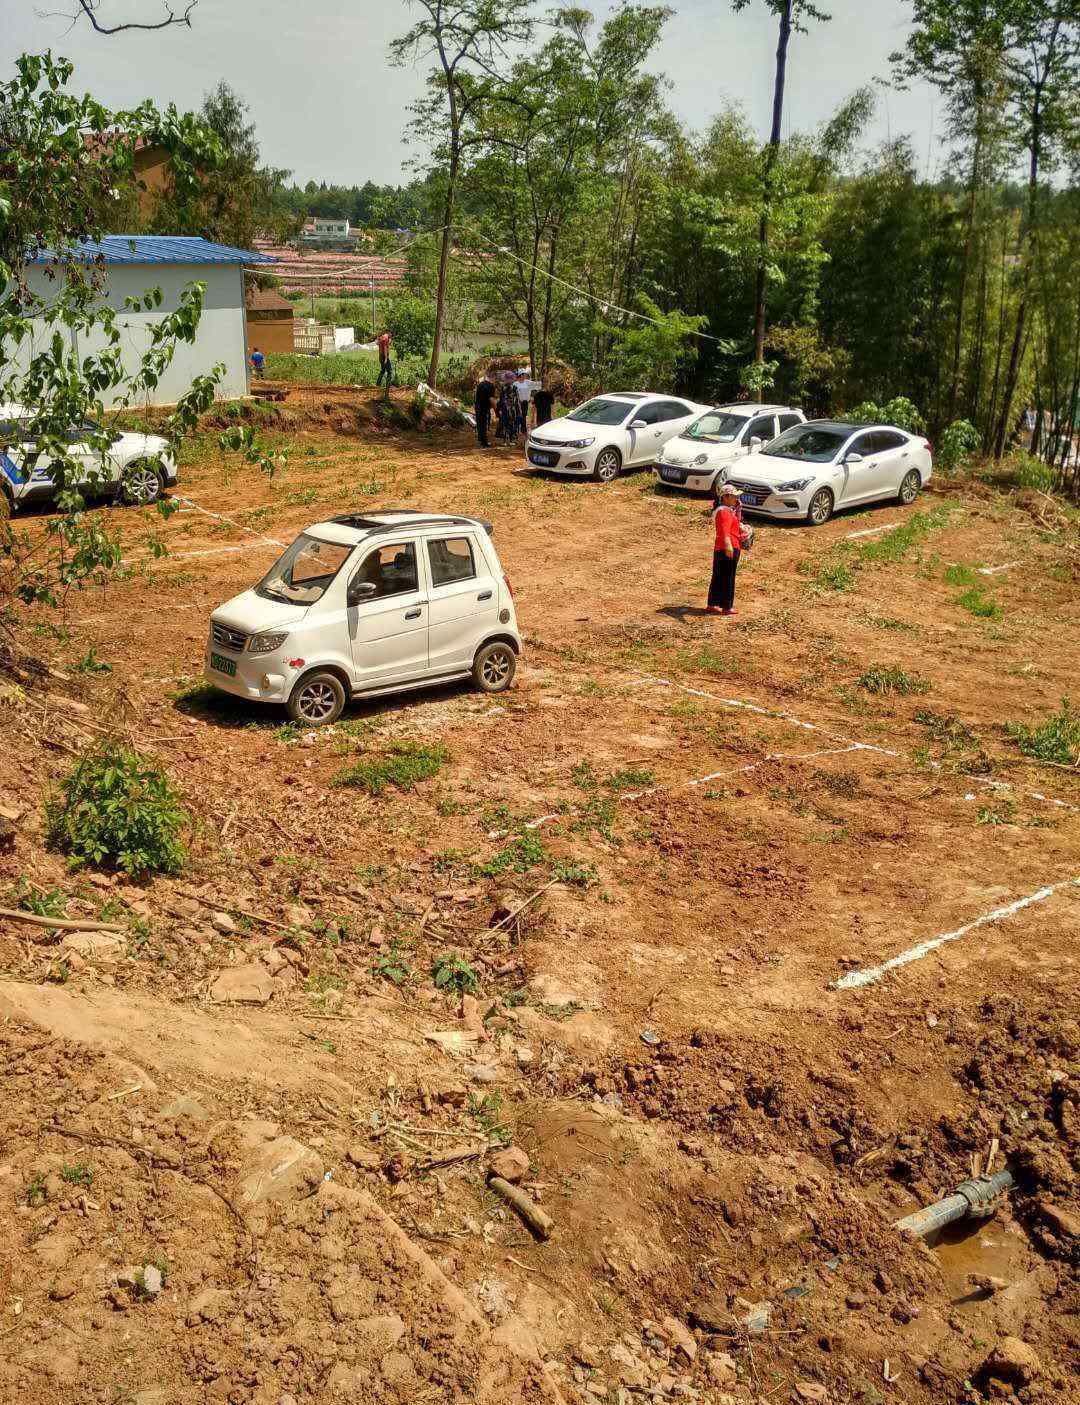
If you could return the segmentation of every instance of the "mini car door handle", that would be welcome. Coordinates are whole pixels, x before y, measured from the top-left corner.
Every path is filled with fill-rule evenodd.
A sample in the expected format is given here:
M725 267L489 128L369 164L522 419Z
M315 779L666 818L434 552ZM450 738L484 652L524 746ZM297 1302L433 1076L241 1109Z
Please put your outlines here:
M491 599L493 594L492 590L488 590L478 594L477 601L486 601Z
M417 607L417 608L407 611L404 617L406 619L412 619L420 617L422 614L422 607Z

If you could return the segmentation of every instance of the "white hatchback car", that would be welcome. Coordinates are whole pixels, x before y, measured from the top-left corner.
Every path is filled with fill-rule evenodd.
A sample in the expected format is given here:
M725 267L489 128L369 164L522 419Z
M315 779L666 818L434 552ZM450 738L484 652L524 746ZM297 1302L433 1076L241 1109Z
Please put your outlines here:
M470 676L483 692L501 692L512 682L521 648L511 588L493 545L491 524L478 519L394 510L339 516L310 527L287 548L260 583L213 611L205 658L205 678L219 689L252 701L285 704L290 718L313 728L335 721L351 697L376 695L444 683Z
M732 462L747 455L795 425L806 421L802 411L788 406L738 402L715 407L705 412L665 445L653 470L658 483L691 491L713 492L727 479Z
M909 506L932 475L931 445L927 439L887 425L856 425L839 421L817 420L794 427L739 462L737 470L727 480L737 488L744 510L780 518L803 519L815 526L826 523L835 510L880 500L894 500Z
M106 454L86 443L87 432L101 433L101 425L75 425L66 432L71 454L84 467L79 482L84 493L116 498L138 506L155 502L165 488L177 484L177 469L174 453L168 439L141 433L116 431ZM0 405L0 494L10 510L51 502L56 492L50 459L32 460L34 447L30 429L30 416L20 405Z
M559 418L547 422L529 433L525 447L528 464L562 474L593 476L602 482L612 482L625 467L653 466L667 441L681 432L708 407L680 398L642 392L618 392L597 396Z

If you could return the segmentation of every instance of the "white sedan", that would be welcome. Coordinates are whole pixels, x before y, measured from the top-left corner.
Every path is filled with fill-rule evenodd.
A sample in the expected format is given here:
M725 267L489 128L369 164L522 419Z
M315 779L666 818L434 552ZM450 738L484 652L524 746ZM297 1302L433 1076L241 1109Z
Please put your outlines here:
M931 445L927 439L887 425L855 425L839 421L819 420L796 426L741 460L727 480L738 490L744 510L780 518L803 519L816 527L827 522L835 510L880 500L893 500L909 506L932 475Z
M625 467L653 467L667 441L685 430L707 407L679 398L641 392L620 392L597 396L563 416L539 426L527 436L526 455L529 465L563 474L591 476L604 483L613 481Z
M165 488L175 486L178 477L174 452L167 438L136 432L113 432L107 452L93 447L88 438L102 435L101 424L74 425L65 433L70 453L79 465L78 487L87 496L111 497L133 505L148 505L158 500ZM33 418L19 405L0 405L0 514L51 502L56 492L51 461L37 455L31 427Z

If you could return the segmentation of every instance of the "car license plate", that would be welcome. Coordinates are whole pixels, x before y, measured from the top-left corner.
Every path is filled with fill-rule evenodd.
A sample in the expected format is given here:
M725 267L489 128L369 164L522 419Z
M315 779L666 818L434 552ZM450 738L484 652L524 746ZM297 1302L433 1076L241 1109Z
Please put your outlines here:
M756 499L754 494L750 493L744 493L740 495L740 501L743 505L752 506L756 505Z
M661 468L661 477L662 481L671 483L680 484L684 483L686 476L685 471L672 468Z
M236 676L236 662L215 653L210 653L210 663L212 668L229 676Z
M553 465L557 460L554 454L531 449L529 450L529 458L531 462L539 466L543 466L547 467Z

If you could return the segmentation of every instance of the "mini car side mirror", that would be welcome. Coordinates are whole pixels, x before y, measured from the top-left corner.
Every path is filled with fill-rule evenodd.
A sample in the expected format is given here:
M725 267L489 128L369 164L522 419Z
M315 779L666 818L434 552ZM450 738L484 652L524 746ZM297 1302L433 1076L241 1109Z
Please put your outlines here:
M640 430L648 427L646 421L639 419L635 419L630 424L629 428L632 430Z
M377 588L374 583L367 581L355 581L349 584L347 595L347 606L355 606L374 596Z
M844 461L845 464L855 464L863 461L863 455L857 451L852 450L845 456Z
M752 450L762 447L760 446L765 442L762 438L755 436L750 439L749 446Z

